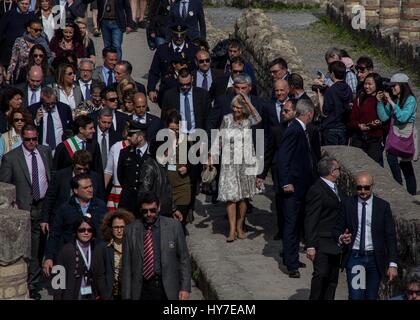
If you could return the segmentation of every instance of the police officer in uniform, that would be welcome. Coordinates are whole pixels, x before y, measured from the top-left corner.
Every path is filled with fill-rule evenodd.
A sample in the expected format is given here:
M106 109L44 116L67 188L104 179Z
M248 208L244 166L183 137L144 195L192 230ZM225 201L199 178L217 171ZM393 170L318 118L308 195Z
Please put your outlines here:
M142 166L144 161L148 156L148 144L146 139L147 133L147 124L138 122L130 119L127 136L130 141L130 146L121 150L119 157L117 171L118 179L122 188L121 197L119 205L119 208L124 208L136 214L137 207L136 209L137 196L140 182L140 175Z
M183 25L178 24L171 26L171 42L163 44L158 47L154 55L148 76L147 92L151 101L155 103L157 102L157 92L156 88L157 84L169 71L170 66L175 56L180 54L188 60L188 66L192 71L194 68L194 62L196 53L199 48L195 45L185 40L186 36L187 27Z

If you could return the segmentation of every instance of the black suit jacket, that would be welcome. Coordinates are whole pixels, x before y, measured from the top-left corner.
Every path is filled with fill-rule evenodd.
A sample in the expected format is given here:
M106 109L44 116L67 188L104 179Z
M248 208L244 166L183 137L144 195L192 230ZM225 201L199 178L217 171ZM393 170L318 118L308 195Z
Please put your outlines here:
M109 152L109 151L113 144L114 144L119 141L121 141L121 136L117 135L119 134L113 130L109 130L109 140L107 152ZM102 132L95 127L95 132L93 136L93 140L97 142L99 146L102 140Z
M73 121L71 109L68 105L61 102L57 101L56 107L63 127L63 132L68 129L72 129L73 125ZM32 119L35 120L38 109L42 106L41 102L39 102L28 107L28 109L32 115ZM38 140L40 144L42 144L43 138L43 117L40 122L37 126L39 134L39 138Z
M297 119L293 119L286 130L276 159L277 166L277 170L279 185L275 187L280 190L284 186L290 184L294 185L294 193L298 198L302 198L314 180L314 161L309 148L309 144L304 131Z
M28 84L27 82L16 85L15 87L19 89L23 92L23 96L22 98L23 104L22 106L26 108L27 107L30 105L30 101L29 103L30 97L28 97ZM41 90L44 86L45 85L41 85Z
M375 259L379 270L382 276L385 276L388 267L390 262L398 263L396 232L395 224L389 203L379 197L373 196L372 215L372 224L371 228ZM338 244L340 235L344 233L347 228L351 234L351 242L348 246L344 246L345 250L343 261L343 268L347 265L348 260L358 232L358 196L353 197L342 200L339 212L338 220L334 230L334 239Z
M121 140L122 140L123 132L124 128L126 124L129 119L128 115L118 110L114 110L114 116L116 117L116 121L117 129L116 127L115 129L113 124L109 130L110 132L110 136L115 134L116 138L118 139L114 142ZM98 123L98 118L99 110L90 114L90 115L94 121L95 129L96 130ZM109 145L112 146L112 144Z
M208 88L208 91L210 95L211 101L213 101L216 95L215 93L216 89L216 84L218 83L219 79L222 75L222 74L219 70L219 72L215 69L212 68L208 70L210 70L212 81L210 88ZM193 81L192 85L201 88L201 84L200 82L197 86L197 70L194 70L192 74L193 74Z
M70 183L73 176L73 167L68 167L58 171L54 174L50 183L49 184L43 205L42 210L42 221L46 223L52 223L57 210L59 206L70 199L71 195L71 188ZM92 183L95 196L105 202L105 193L104 186L102 182L103 179L99 176L99 174L91 170L88 174L92 180Z
M114 282L114 272L115 268L114 263L114 250L113 246L108 244L104 242L102 242L95 247L92 263L92 268L93 276L98 296L103 300L107 300L112 299L112 294Z
M151 142L154 141L159 130L163 128L164 126L160 118L150 113L146 113L147 133L147 141ZM131 120L134 120L136 116L132 115L128 118Z
M206 25L203 7L202 0L190 0L188 4L187 10L187 14L186 18L183 18L180 13L181 13L182 4L181 1L177 1L171 6L170 13L171 23L183 23L187 28L187 34L189 39L193 41L193 40L198 39L206 40Z
M54 170L60 170L72 166L73 160L63 142L57 145L53 161L53 166ZM93 140L87 140L86 146L86 150L90 151L93 158L91 166L91 170L97 172L101 176L103 181L103 168L101 155L100 148L97 142Z
M340 254L341 250L333 236L335 226L337 222L338 213L340 205L340 200L329 186L320 177L308 190L305 200L305 219L304 224L306 248L315 248L317 251L321 251L328 254Z
M207 130L207 121L208 115L212 107L211 106L210 96L208 92L202 88L192 87L192 95L193 105L190 107L193 107L195 120L195 127ZM180 91L176 88L172 88L165 93L163 100L161 116L162 121L165 122L165 117L168 110L174 109L180 112Z

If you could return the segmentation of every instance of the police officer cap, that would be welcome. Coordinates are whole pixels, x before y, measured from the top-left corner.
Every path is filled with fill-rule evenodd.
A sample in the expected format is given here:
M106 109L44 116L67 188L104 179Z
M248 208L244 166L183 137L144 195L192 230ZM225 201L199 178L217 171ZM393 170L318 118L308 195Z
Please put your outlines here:
M186 26L182 24L176 23L171 26L171 30L174 34L175 33L181 34L186 32L187 30L187 26Z
M130 121L130 124L128 128L128 133L131 134L140 132L144 132L147 131L147 125L146 123L142 123L135 121Z

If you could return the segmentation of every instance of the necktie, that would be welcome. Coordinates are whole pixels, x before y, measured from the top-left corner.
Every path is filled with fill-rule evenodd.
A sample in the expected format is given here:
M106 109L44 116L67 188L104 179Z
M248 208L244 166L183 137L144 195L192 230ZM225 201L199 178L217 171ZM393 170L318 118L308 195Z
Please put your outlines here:
M309 155L310 164L313 171L314 168L312 155L312 151L310 142L309 135L307 131L308 130L305 130L305 134L308 145Z
M185 117L185 119L187 123L187 129L188 131L191 130L192 125L191 114L191 109L188 96L188 92L186 93L184 93L185 98L184 99Z
M365 252L365 240L366 222L366 208L367 202L363 201L362 204L362 208L361 227L360 242L360 246L359 250L361 255L363 255Z
M143 124L147 122L146 121L145 116L138 116L137 119L138 122Z
M143 275L145 279L149 279L153 276L154 272L154 254L153 245L152 230L152 226L148 226L145 234L144 243L144 258Z
M277 115L279 123L281 123L281 112L284 105L282 102L278 101L277 100L276 107Z
M141 149L136 149L137 156L138 154L141 158L143 154L142 153Z
M86 150L86 141L83 140L82 143L82 150Z
M203 79L201 87L206 90L208 90L208 84L207 73L203 73Z
M175 49L177 53L180 53L181 52L181 48L180 47L176 47L176 49Z
M90 91L89 84L86 83L85 86L85 100L91 100L91 96Z
M109 70L108 73L107 86L111 86L113 82L112 71L113 70Z
M40 200L40 188L39 183L38 166L37 161L36 154L33 150L31 153L32 157L32 192L33 200L36 201Z
M338 199L340 200L340 197L338 191L337 185L334 183L334 191Z
M187 16L187 12L186 1L182 1L182 17L184 20Z
M54 150L56 146L55 132L53 120L52 115L52 111L48 112L47 121L47 125L46 142L52 150Z
M37 103L36 98L36 92L34 91L32 91L32 93L30 101L30 105L32 105L36 103Z
M227 63L226 62L224 73L227 74L231 72L230 63L228 60Z
M103 166L103 168L105 168L107 163L107 150L106 133L104 132L102 132L101 149L101 154Z

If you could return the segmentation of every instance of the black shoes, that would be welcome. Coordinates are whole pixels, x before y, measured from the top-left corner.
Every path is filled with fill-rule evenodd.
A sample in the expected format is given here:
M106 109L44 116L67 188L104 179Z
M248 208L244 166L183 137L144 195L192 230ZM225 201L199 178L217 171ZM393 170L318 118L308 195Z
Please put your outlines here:
M137 23L137 27L143 29L145 29L147 26L147 22L143 20L144 21L140 21Z
M300 278L300 272L297 270L293 270L289 272L289 277L292 278Z
M299 268L306 268L306 264L304 263L299 261Z

